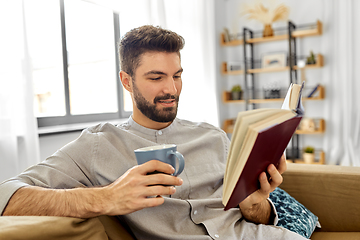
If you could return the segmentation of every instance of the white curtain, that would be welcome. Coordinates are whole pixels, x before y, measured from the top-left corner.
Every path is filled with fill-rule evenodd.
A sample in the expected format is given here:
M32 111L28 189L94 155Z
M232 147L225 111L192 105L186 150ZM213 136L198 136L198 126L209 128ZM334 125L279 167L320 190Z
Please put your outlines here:
M23 10L23 0L14 0L10 1L0 1L0 30L1 34L0 43L0 137L0 181L7 179L21 172L28 167L39 162L39 148L36 119L33 112L33 94L30 64L26 43L26 35Z
M325 10L325 17L324 22L328 22L329 27L327 27L324 33L327 40L323 46L328 54L326 65L328 70L325 77L328 79L327 98L329 102L327 111L328 113L329 124L326 135L328 152L330 153L326 161L330 164L338 164L348 166L360 166L360 86L360 76L359 72L360 60L360 49L359 45L360 39L359 25L360 21L360 16L355 12L360 6L360 1L351 0L343 1L334 0L330 1L323 1Z

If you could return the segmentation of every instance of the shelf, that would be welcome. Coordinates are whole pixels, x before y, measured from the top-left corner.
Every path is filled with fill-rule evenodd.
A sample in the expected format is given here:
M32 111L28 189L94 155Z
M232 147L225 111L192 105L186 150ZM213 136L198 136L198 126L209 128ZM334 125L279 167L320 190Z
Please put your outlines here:
M234 123L235 125L235 119L228 119L224 121L223 127L222 129L227 133L233 133ZM325 154L321 149L319 152L315 151L315 157L317 157L318 158L314 160L316 161L310 164L325 164ZM295 159L295 163L305 164L305 162L301 159ZM287 159L287 162L291 163L294 162L290 159Z
M318 159L315 159L315 162L310 163L311 164L320 165L326 164L325 163L325 153L322 151L320 151ZM295 161L292 160L290 159L285 160L289 163L293 163L294 162L294 163L303 164L310 164L303 161L305 160L301 159L295 159Z
M323 119L315 119L313 120L317 122L315 125L316 125L316 129L313 131L309 131L298 129L295 133L300 135L305 134L321 134L325 133L325 120ZM300 124L301 126L301 123Z
M225 92L227 91L223 92L223 102L226 103L245 103L245 100L232 100L231 97L231 92Z
M222 129L227 133L232 133L233 131L234 126L235 122L235 120L233 119L227 119L226 121L225 119Z
M266 68L248 69L248 72L249 74L254 73L267 73L274 72L289 71L289 66L285 66L287 67ZM323 57L321 54L317 54L316 60L316 64L310 64L306 65L303 69L311 69L320 68L324 66L324 62ZM227 63L225 62L223 62L221 66L221 71L223 75L240 75L244 74L244 70L234 71L227 71ZM294 66L294 70L299 70L301 69L296 66Z
M283 102L284 100L284 98L275 98L273 99L249 99L248 102L250 104L272 103L275 102ZM231 100L231 92L224 92L223 95L223 102L227 104L230 103L245 103L245 100ZM317 96L319 97L303 98L302 97L302 101L317 100L322 100L325 98Z
M315 36L322 35L322 25L321 21L318 20L316 23L316 28L312 29L302 30L295 30L292 34L293 37L297 38L311 36ZM289 39L288 33L283 35L279 35L275 36L267 37L256 38L248 39L247 43L260 43L274 41L286 40ZM221 46L234 46L241 45L245 42L241 39L239 39L228 41L230 42L225 42L225 40L224 33L222 33L220 38L220 42Z
M323 100L325 97L325 91L324 86L319 85L317 90L316 91L315 96L317 92L318 93L317 96L313 97L307 98L302 97L302 101L317 100ZM263 103L282 102L284 101L284 98L276 98L272 99L249 99L248 102L250 104L254 103L256 104ZM231 100L231 92L229 92L225 91L223 94L223 102L226 103L245 103L245 100Z
M295 134L303 135L310 134L323 134L325 131L325 120L323 119L319 119L319 121L317 129L314 131L310 131L296 130ZM233 131L233 129L235 122L235 120L233 119L228 119L224 121L223 128L222 128L225 132L230 133L234 132Z
M244 74L244 70L231 71L227 71L227 63L225 62L223 62L221 66L221 73L224 75L240 75Z

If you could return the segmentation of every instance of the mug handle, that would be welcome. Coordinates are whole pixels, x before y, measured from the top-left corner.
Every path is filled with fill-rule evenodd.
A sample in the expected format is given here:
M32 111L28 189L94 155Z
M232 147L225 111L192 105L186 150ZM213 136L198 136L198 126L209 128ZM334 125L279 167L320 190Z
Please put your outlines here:
M179 166L179 168L177 170L173 175L173 176L177 176L183 171L184 167L185 164L183 155L180 152L171 150L167 152L167 157L169 157L171 155L175 155L178 160Z

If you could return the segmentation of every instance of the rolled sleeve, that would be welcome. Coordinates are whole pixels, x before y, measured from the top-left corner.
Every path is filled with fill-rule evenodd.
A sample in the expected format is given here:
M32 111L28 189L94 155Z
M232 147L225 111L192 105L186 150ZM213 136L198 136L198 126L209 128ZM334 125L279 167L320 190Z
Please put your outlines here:
M83 133L78 139L59 150L44 161L27 169L22 173L15 177L5 181L0 184L0 210L1 216L10 199L16 191L20 188L28 186L36 186L45 188L62 189L67 189L79 187L94 186L95 182L92 171L90 167L93 159L95 141L97 139L96 134ZM83 136L87 134L87 138Z
M9 179L1 184L0 187L0 193L1 191L0 198L0 215L2 215L4 210L13 194L19 189L26 186L30 186L27 183L19 181L15 179Z
M272 225L276 226L278 223L279 218L278 220L278 214L276 208L274 204L270 198L266 199L268 200L272 207L274 215L275 215L273 224Z

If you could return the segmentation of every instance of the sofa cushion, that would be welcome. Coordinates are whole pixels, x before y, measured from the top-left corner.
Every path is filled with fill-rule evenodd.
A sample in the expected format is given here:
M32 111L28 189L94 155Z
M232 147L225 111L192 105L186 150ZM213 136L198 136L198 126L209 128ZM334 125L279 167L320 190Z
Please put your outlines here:
M318 217L316 216L310 211L292 197L286 192L280 188L276 188L270 195L270 198L274 205L277 211L279 220L277 226L280 226L297 233L309 239L318 224Z

